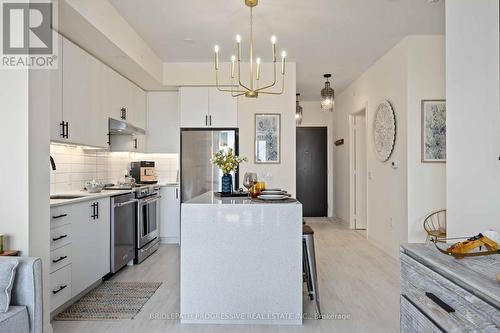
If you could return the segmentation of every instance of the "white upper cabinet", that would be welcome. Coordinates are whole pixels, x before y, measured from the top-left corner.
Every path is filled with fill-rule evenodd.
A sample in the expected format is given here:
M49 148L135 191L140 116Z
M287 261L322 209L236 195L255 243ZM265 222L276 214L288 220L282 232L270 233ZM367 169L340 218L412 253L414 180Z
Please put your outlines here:
M102 67L102 79L101 100L102 110L108 117L120 120L125 113L122 113L122 109L127 104L124 98L128 98L128 94L123 94L124 87L124 83L125 79L119 74L109 67L103 64Z
M50 118L50 125L51 141L64 141L66 137L63 137L63 118L62 97L62 93L63 53L63 39L61 35L57 35L58 49L60 50L59 65L57 69L50 70Z
M127 106L127 119L126 121L136 126L144 129L146 128L147 116L146 107L147 109L146 95L145 91L129 81L128 83L129 87L129 95L130 97L129 106Z
M63 86L62 91L63 119L66 123L66 127L67 141L73 143L101 147L107 147L108 138L107 137L107 119L106 115L101 108L101 69L102 63L77 46L64 38L63 43Z
M221 92L213 87L181 87L179 91L180 93L180 111L181 127L186 128L195 127L237 127L237 99L232 97L230 93Z
M179 89L180 123L181 127L186 128L191 128L204 127L208 126L209 99L208 92L208 88L204 87L182 87Z
M209 125L213 127L220 127L224 128L231 127L235 128L238 127L237 120L237 98L232 97L231 93L219 91L216 87L210 87L209 90Z
M179 129L180 125L179 114L179 92L149 92L147 95L147 108L148 112L147 121L147 152L152 153L180 153L180 133Z

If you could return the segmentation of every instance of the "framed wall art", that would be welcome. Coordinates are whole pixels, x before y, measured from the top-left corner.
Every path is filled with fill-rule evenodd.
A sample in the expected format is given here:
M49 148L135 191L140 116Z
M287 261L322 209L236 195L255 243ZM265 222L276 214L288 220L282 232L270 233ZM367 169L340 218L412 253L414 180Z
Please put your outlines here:
M255 163L260 164L276 164L280 163L280 148L281 114L255 114Z
M422 121L421 126L422 130L421 139L421 159L423 163L442 163L446 162L446 100L422 100Z

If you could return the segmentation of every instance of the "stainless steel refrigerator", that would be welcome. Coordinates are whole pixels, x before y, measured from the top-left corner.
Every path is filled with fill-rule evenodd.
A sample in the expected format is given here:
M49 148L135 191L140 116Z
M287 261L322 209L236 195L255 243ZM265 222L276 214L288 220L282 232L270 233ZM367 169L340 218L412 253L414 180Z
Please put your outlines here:
M217 192L221 192L221 182L222 172L209 161L217 151L232 149L238 154L238 129L181 129L181 155L180 159L181 179L181 202L186 202L193 198L210 191ZM233 191L239 187L237 174L233 174Z

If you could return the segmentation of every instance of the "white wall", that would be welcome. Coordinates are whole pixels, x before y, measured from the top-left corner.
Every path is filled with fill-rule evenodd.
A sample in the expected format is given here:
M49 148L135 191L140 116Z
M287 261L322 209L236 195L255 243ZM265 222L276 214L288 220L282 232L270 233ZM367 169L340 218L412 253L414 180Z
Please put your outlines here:
M407 128L408 144L407 154L408 158L408 242L423 242L427 236L422 226L424 217L431 212L446 208L446 163L421 163L421 99L445 99L445 36L413 36L407 40L408 54L408 124Z
M333 137L333 113L322 111L320 107L320 100L316 101L308 101L300 102L300 104L303 108L303 120L300 127L327 127L328 135L327 149L329 154L328 159L328 216L332 217L335 215L334 208L334 193L333 160L333 148L334 144Z
M21 250L23 255L28 255L29 245L29 180L28 175L29 165L28 134L29 130L28 123L29 116L28 105L28 71L19 69L11 70L0 70L0 100L3 105L0 109L2 121L2 129L0 133L0 145L3 157L0 167L0 171L3 176L3 186L9 190L2 191L0 199L0 233L6 236L6 248Z
M367 168L369 174L367 188L367 214L368 228L367 235L370 240L393 256L397 256L400 242L405 241L407 232L406 181L406 134L407 96L407 43L406 39L398 44L380 59L359 78L337 97L334 113L335 140L343 138L346 144L334 148L335 191L336 209L338 216L344 220L349 222L350 208L350 192L349 153L352 142L349 131L349 115L357 112L366 108L367 122L368 126L367 135L368 139L367 150ZM386 99L390 101L396 113L397 129L397 137L394 151L389 162L383 163L379 162L374 152L372 127L374 114L379 103ZM390 161L399 161L400 167L396 170L391 168Z
M450 237L461 237L476 234L488 228L495 228L500 231L500 206L497 201L500 196L500 124L499 101L499 0L454 0L446 2L446 48L447 110L447 129L448 143L447 152L448 232Z
M287 68L285 92L283 95L260 95L257 99L241 97L238 98L238 118L240 155L247 157L249 161L241 165L240 174L240 185L242 182L243 176L246 171L257 172L260 179L266 182L267 187L287 189L294 196L296 192L296 134L295 111L296 77L295 63L288 63ZM281 113L281 164L254 164L255 116L256 113Z
M379 60L337 97L334 113L334 140L343 138L346 144L334 148L334 165L335 209L337 216L349 222L352 208L350 189L349 154L352 142L349 127L350 115L366 108L367 120L367 160L368 178L367 191L368 239L393 256L397 258L400 243L408 241L424 241L421 217L433 209L443 207L445 200L445 165L424 165L420 163L420 99L444 98L444 40L442 36L409 36L404 39ZM374 114L379 103L386 99L390 101L396 113L397 133L395 149L389 161L381 164L374 153L372 129ZM399 166L396 170L389 164L394 160Z

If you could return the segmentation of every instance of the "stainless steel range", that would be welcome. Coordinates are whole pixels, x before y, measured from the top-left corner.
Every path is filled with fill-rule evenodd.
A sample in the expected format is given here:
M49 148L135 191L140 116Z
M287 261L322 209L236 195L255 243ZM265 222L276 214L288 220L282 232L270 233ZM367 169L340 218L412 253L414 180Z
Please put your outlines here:
M135 262L139 263L143 261L159 248L159 230L158 226L159 222L159 212L160 186L146 186L144 187L140 187L136 192L136 197L138 201L139 212L138 217L136 232L137 237L136 242L136 255Z
M133 192L114 196L111 199L112 210L111 215L111 272L115 273L133 259L136 264L141 262L158 249L159 245L158 215L159 211L159 186L144 186L132 187L129 185L121 186L108 186L104 188L107 190L133 190Z

